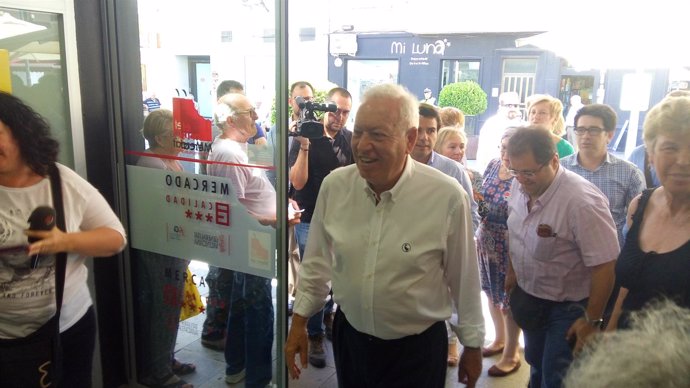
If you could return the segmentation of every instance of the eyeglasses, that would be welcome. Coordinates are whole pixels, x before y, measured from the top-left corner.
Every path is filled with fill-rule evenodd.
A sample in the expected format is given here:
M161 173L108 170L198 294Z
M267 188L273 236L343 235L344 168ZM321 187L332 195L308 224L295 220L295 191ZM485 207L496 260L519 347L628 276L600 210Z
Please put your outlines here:
M605 131L604 129L597 127L575 127L574 130L576 134L581 136L585 134L585 133L589 133L591 135L598 135Z
M514 177L517 177L521 175L527 178L533 178L544 166L548 164L548 161L547 163L541 164L537 169L533 170L520 170L510 169L508 170L510 174Z
M519 106L519 104L503 104L503 106L510 108L518 108Z
M250 109L239 111L235 111L235 115L239 115L248 113L251 115L256 115L256 108L253 107L249 108Z

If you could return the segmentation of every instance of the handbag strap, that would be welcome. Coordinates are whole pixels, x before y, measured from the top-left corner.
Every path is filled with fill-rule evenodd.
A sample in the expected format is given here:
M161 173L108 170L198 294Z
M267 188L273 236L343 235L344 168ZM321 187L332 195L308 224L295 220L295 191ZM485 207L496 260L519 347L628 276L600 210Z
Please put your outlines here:
M64 206L62 194L61 179L59 171L55 164L51 164L48 169L50 180L53 203L56 213L56 224L58 228L66 233ZM62 304L65 279L67 255L66 252L61 252L56 254L56 311L55 315L59 318Z

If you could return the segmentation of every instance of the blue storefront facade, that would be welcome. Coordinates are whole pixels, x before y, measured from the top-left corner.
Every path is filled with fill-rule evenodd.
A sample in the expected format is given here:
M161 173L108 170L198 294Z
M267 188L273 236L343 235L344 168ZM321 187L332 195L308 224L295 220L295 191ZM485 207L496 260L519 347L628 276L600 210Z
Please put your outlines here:
M507 91L517 91L524 105L526 98L533 94L544 93L560 98L564 104L564 114L569 107L570 96L577 94L581 96L584 103L602 102L612 106L618 112L619 130L630 117L630 112L621 110L621 100L630 89L624 86L627 74L635 73L633 69L619 69L603 71L599 69L579 70L569 67L567 61L550 52L532 46L516 47L516 39L531 36L540 32L533 32L418 35L403 32L389 33L338 32L330 35L328 70L329 81L347 88L351 91L356 107L359 98L368 85L380 82L394 82L404 85L421 99L426 88L430 89L435 98L446 84L459 81L472 80L479 83L488 96L488 108L484 113L470 119L466 128L469 136L476 135L484 121L498 110L498 94ZM638 93L647 94L650 107L663 98L669 87L669 69L657 69L644 71L651 83L648 89ZM644 109L638 117L641 124L644 119Z

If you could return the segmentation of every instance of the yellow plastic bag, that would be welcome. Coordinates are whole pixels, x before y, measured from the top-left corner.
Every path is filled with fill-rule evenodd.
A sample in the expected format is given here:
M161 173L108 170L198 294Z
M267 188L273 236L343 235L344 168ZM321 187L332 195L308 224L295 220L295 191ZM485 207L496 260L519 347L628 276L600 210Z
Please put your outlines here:
M184 292L180 315L180 322L195 316L205 311L205 309L198 288L194 283L192 278L192 274L189 268L186 269L186 277L184 287Z

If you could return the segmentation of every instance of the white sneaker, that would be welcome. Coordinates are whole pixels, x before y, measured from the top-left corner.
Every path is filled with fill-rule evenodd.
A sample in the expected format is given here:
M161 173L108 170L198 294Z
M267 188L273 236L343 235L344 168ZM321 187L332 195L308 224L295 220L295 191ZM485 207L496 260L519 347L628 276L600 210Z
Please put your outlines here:
M229 375L226 374L225 381L230 384L236 384L240 382L245 379L246 373L246 369L244 369L239 372L235 374Z

